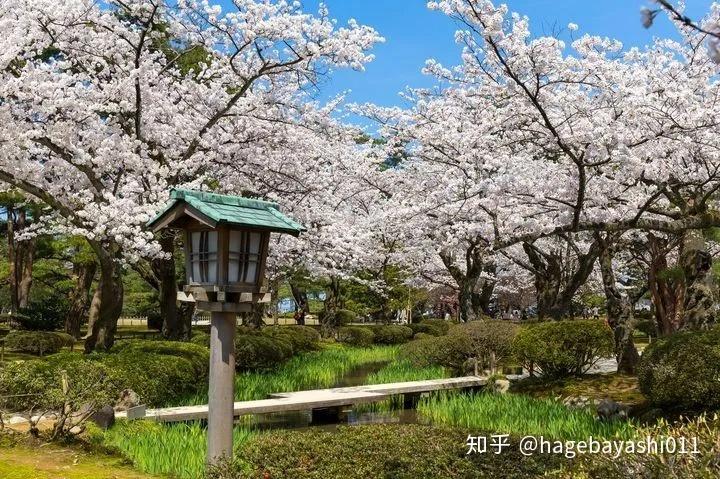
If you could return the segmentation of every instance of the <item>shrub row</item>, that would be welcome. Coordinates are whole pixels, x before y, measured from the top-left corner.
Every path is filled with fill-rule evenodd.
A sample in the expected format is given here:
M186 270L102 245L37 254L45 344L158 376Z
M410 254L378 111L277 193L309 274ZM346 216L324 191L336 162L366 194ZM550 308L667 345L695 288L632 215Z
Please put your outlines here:
M209 358L208 348L188 343L140 340L120 343L108 353L95 353L88 355L67 352L55 354L44 358L8 363L0 369L0 389L4 394L3 408L18 410L34 407L45 408L56 408L60 396L58 392L61 384L61 371L66 371L71 385L84 381L88 378L95 378L92 387L102 389L98 393L110 398L117 398L122 390L131 389L139 395L143 403L149 406L161 406L182 396L199 392L205 388Z
M611 329L603 322L591 320L567 321L538 323L531 326L520 327L510 322L487 320L454 325L445 336L435 337L423 336L404 347L402 355L419 367L437 364L462 372L472 372L477 369L495 369L497 365L511 361L518 361L526 368L541 372L546 377L559 377L582 373L600 357L605 357L613 353L614 342Z
M529 478L542 476L545 471L557 470L565 460L557 455L539 455L524 457L519 453L515 437L509 439L509 447L500 454L467 454L466 442L468 431L419 425L397 425L382 425L343 426L331 432L319 430L301 431L276 431L254 436L238 448L236 462L220 464L209 471L208 477L214 479L246 479L264 477L276 479L301 479L334 478L358 479L371 478L402 479L470 478L500 477Z
M309 351L318 350L320 342L320 333L310 326L270 326L259 331L253 330L240 330L235 341L235 355L236 369L242 371L263 371L272 369L286 361L296 354Z
M406 326L402 325L344 326L339 329L337 338L340 342L351 345L363 347L375 344L400 344L405 343L414 338L419 339L425 336L439 337L447 334L450 327L448 322L441 320L424 320L419 323L413 323Z
M74 340L72 336L65 333L45 331L11 331L5 338L5 347L11 350L25 353L42 355L55 353L59 352L62 347L68 347L74 345Z

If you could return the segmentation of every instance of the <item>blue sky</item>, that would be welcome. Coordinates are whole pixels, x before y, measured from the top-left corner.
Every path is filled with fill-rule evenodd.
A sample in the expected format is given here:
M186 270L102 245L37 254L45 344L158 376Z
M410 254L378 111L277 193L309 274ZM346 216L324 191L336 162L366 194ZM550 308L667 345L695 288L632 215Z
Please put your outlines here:
M419 87L432 86L433 80L420 73L426 59L435 58L447 66L459 63L460 47L454 43L453 35L457 27L449 17L427 9L425 0L322 0L330 10L330 16L337 19L339 24L344 24L351 18L376 28L387 40L375 49L376 59L362 72L340 70L335 72L323 85L318 97L322 100L348 90L347 101L359 103L369 102L387 106L404 104L399 94L406 86ZM651 4L651 0L508 0L510 10L529 16L533 33L539 35L563 29L562 35L569 39L567 24L571 22L578 24L580 28L576 35L587 33L602 35L621 40L625 46L642 46L651 43L653 36L675 36L675 29L665 17L659 17L654 26L647 31L640 23L640 8ZM687 12L694 18L701 18L708 10L711 2L707 0L686 0ZM302 0L305 11L316 13L320 0Z
M343 23L352 18L374 27L386 38L386 42L375 49L376 60L368 65L365 72L336 71L322 88L321 99L346 90L352 90L348 97L351 102L371 102L386 106L404 104L398 94L407 86L421 87L432 85L432 79L422 75L421 70L427 58L435 58L447 65L459 64L460 47L454 43L453 35L457 27L452 20L441 13L427 10L425 0L324 0L332 17ZM538 35L564 29L563 35L568 36L567 24L574 21L580 28L576 34L591 33L619 39L625 46L641 46L650 43L653 37L674 35L674 28L667 19L658 17L656 24L647 31L640 23L640 8L650 4L650 0L511 0L506 2L511 10L529 16L533 33ZM687 0L688 13L698 19L707 12L711 2L707 0ZM303 0L306 11L317 11L318 0Z

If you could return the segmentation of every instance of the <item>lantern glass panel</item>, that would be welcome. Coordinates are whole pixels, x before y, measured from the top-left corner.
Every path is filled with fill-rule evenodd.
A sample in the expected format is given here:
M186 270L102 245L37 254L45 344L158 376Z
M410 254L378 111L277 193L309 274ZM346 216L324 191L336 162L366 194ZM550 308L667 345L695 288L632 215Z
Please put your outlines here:
M257 232L241 231L230 231L229 238L229 252L228 275L228 281L231 282L255 284L257 280L258 267L260 260L262 234Z
M191 247L190 251L191 257L191 282L198 283L217 283L218 243L218 235L217 231L197 231L191 233Z

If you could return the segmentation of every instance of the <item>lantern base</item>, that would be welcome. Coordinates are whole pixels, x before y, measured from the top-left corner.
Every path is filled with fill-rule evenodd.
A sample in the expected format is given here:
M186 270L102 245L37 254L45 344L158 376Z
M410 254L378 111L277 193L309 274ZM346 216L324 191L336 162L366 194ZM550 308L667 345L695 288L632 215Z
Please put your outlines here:
M233 312L240 313L251 312L253 304L262 303L269 303L271 300L271 293L224 293L224 301L220 301L217 293L212 293L208 294L201 291L189 294L181 291L177 292L177 300L183 302L194 302L197 310L213 312Z

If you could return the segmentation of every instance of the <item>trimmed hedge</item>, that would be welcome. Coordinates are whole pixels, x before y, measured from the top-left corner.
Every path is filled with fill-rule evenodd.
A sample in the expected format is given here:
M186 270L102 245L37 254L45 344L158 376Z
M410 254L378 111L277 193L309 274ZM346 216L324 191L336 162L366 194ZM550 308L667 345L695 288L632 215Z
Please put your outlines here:
M518 333L519 327L513 323L497 320L471 321L470 323L455 325L448 334L452 342L456 344L455 348L462 348L462 352L468 359L477 360L482 367L493 368L505 361L511 356L513 349L513 341Z
M346 326L340 328L338 332L338 341L354 346L366 347L372 345L376 336L371 329L367 327L357 326Z
M394 325L385 325L374 328L374 332L375 342L378 344L382 344L391 345L404 343L412 339L414 333L412 329L406 326Z
M261 329L263 334L270 337L280 339L290 343L293 350L293 354L310 351L317 350L320 344L320 333L310 326L294 325L289 326L272 326Z
M291 343L287 340L266 335L237 335L235 342L235 357L236 369L239 371L265 371L273 369L293 356L293 348Z
M556 471L568 460L559 455L538 454L526 457L520 454L515 437L509 439L510 445L500 454L467 454L468 449L466 445L468 433L477 434L477 432L420 425L394 425L342 426L331 432L321 430L297 431L273 431L255 436L240 446L234 463L225 463L210 469L208 477L212 479L253 479L265 477L276 479L313 479L328 478L363 479L424 479L453 478L458 479L503 478L528 479L543 476L545 472Z
M189 361L193 368L197 378L203 380L207 378L209 366L209 352L208 348L191 342L165 341L155 340L151 341L143 340L131 340L129 341L120 341L113 347L112 352L122 354L127 354L132 355L138 353L147 353L184 358Z
M644 350L638 370L638 376L640 389L650 402L659 406L710 410L720 408L720 327L710 331L698 332L680 332L668 337L655 340Z
M432 365L441 365L459 372L474 371L476 362L479 368L492 368L511 357L513 340L518 330L518 326L509 322L490 320L454 325L445 336L433 337L420 332L416 336L416 340L404 346L400 354L418 367L424 367Z
M544 376L556 378L584 374L599 358L612 356L614 352L614 338L612 329L603 321L593 320L567 320L544 322L538 323L521 328L513 343L513 351L515 356L525 368L536 371L540 370Z
M210 334L203 332L199 331L193 333L190 342L197 345L202 346L209 348L210 342Z
M160 341L139 341L119 342L110 353L95 353L87 355L65 352L38 359L9 363L0 368L0 390L9 395L28 395L7 399L5 406L9 409L25 409L33 406L52 407L57 398L52 395L59 385L61 369L67 371L71 383L79 380L73 371L100 371L104 375L99 387L104 388L103 394L115 400L123 389L131 389L139 395L143 404L150 406L163 406L186 395L197 393L205 389L210 352L206 348L188 343Z
M42 359L36 359L9 363L0 368L0 391L4 392L0 398L0 408L16 411L33 408L40 409L58 409L62 407L63 396L62 391L62 370L67 373L71 396L82 398L89 401L91 395L93 400L112 404L120 392L108 365L100 361L86 359L80 354L62 353Z
M62 347L74 345L74 339L69 335L65 333L44 331L11 331L5 338L5 345L8 349L19 352L42 355L49 354L53 354L59 352Z
M451 325L451 323L442 319L423 319L420 323L431 327L436 332L436 336L444 335L448 333Z

